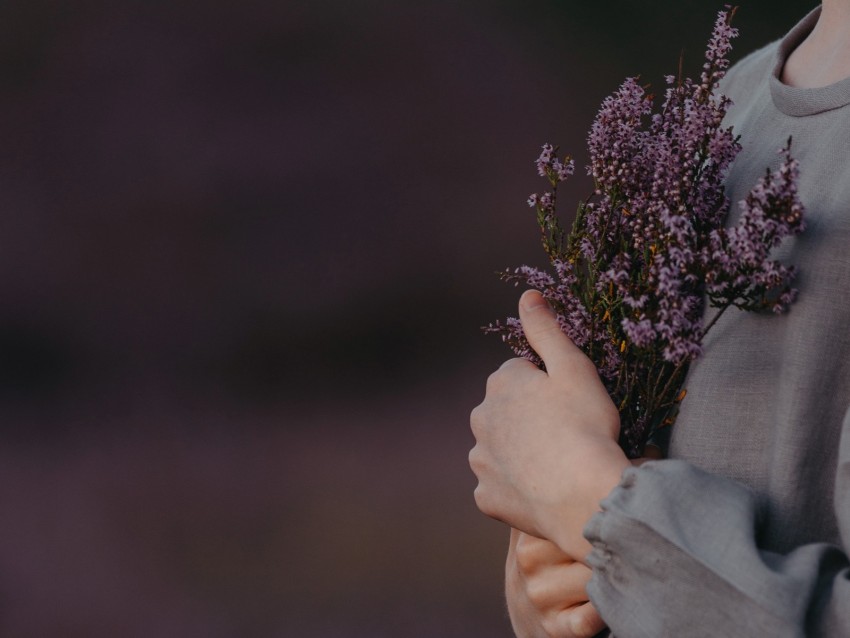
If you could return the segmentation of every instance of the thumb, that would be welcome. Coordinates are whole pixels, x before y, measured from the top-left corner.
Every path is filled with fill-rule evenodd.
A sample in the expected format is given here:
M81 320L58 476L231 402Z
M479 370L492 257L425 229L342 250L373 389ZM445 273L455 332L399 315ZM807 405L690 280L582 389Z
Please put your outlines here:
M550 374L559 368L563 368L565 363L578 354L583 354L573 343L561 329L555 313L538 290L527 290L521 297L519 303L519 317L528 342L543 360Z

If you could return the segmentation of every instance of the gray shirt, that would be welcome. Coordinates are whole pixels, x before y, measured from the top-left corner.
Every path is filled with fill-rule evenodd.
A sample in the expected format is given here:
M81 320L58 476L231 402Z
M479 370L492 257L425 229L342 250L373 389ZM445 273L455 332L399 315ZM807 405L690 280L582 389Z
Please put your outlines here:
M809 34L820 14L815 9L782 40L748 56L730 71L722 90L735 101L727 120L741 136L743 149L728 175L727 192L734 203L742 199L768 166L775 167L780 157L775 152L793 136L792 154L801 161L800 196L806 208L808 230L779 247L775 257L798 266L799 300L782 317L728 310L706 337L704 356L693 365L686 386L689 391L673 429L669 459L628 470L584 532L594 547L589 559L595 571L587 592L617 638L677 636L850 636L850 573L846 551L850 546L850 220L850 79L819 89L800 89L781 84L778 77L787 55Z

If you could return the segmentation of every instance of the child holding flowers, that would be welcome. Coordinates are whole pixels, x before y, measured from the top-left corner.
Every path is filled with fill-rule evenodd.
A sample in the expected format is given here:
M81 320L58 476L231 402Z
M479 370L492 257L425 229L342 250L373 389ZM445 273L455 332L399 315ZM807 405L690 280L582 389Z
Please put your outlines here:
M483 512L512 526L506 573L508 606L517 636L592 636L607 624L616 636L850 636L850 389L850 301L850 161L850 0L826 0L780 41L749 56L730 71L720 89L734 100L726 119L742 137L743 148L726 175L726 191L733 203L743 199L791 136L801 167L799 195L807 210L808 230L779 247L777 256L798 266L799 298L788 313L778 318L729 308L702 342L703 357L691 366L687 395L674 426L668 459L633 465L618 445L620 416L594 365L562 331L557 318L540 292L527 291L520 300L520 322L529 344L545 364L545 373L524 359L511 359L488 379L486 398L470 417L477 443L469 458L479 481L475 499Z

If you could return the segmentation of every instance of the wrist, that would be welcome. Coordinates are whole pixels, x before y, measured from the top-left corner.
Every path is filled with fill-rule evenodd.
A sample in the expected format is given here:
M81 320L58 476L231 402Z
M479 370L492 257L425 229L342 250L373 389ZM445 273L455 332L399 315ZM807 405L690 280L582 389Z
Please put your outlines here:
M570 482L566 487L556 507L548 508L542 513L541 528L549 539L559 546L567 554L582 563L592 547L583 535L583 530L590 518L600 510L600 503L619 484L624 470L632 465L618 445L608 437L585 439L580 445L575 446L565 463L569 463Z

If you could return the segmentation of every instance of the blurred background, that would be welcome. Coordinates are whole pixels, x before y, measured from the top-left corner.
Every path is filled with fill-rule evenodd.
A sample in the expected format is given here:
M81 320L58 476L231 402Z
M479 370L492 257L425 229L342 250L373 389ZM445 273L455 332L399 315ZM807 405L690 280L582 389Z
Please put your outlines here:
M164 636L346 638L511 636L500 589L507 529L476 512L466 455L472 444L467 413L482 399L485 378L509 353L497 339L481 336L479 326L513 313L519 292L497 281L494 271L524 263L542 265L536 225L524 199L542 186L532 165L541 144L550 140L583 161L584 137L600 101L629 74L659 85L684 49L687 69L696 69L719 4L702 2L490 0L408 2L316 0L145 0L3 0L0 14L0 636ZM735 59L785 33L811 6L751 0L739 11ZM581 170L569 188L576 197L589 188Z

